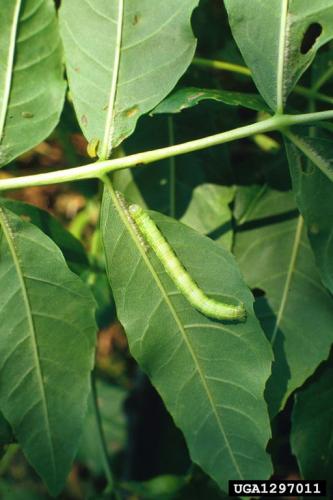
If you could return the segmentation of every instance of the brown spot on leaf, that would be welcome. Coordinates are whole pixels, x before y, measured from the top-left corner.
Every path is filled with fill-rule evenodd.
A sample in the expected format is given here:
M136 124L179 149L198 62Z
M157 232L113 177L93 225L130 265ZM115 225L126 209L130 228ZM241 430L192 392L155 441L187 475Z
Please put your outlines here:
M134 26L138 24L141 18L139 14L135 14L132 21L132 25Z
M23 118L33 118L34 114L30 112L22 112L21 114Z
M139 111L139 110L138 106L134 106L130 108L129 108L124 111L124 113L126 116L126 117L130 118L136 115Z
M83 126L87 126L88 122L87 116L86 115L82 115L81 118L81 122Z

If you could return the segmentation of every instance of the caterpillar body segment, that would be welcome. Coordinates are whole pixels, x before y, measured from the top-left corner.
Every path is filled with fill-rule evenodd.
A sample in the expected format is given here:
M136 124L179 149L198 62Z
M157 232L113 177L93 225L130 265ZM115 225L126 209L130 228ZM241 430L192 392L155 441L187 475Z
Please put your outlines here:
M132 228L137 238L146 252L148 251L148 246L143 236L134 220L131 216L129 212L129 208L127 203L124 197L120 192L116 191L116 196L119 203L126 216L126 217Z
M246 311L243 304L235 305L223 303L209 297L202 291L185 269L172 249L151 218L142 208L137 205L130 205L129 209L129 213L137 225L140 231L162 264L168 274L179 290L190 303L196 309L208 317L219 320L233 320L244 321L246 318Z

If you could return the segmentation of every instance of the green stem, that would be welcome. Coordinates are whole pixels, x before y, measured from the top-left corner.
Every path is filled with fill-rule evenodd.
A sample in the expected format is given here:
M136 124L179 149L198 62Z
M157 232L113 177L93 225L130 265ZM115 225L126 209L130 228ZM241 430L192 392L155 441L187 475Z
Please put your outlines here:
M217 60L211 60L197 57L193 59L192 64L196 66L206 68L226 71L233 72L248 76L252 75L250 69L244 66L223 61Z
M96 424L97 429L100 443L101 458L103 465L104 471L107 481L107 492L110 493L114 490L114 480L112 472L110 467L105 436L102 423L102 420L98 404L98 399L96 383L96 377L93 372L92 379L92 392L91 394Z
M295 87L295 92L300 95L302 95L312 100L315 99L329 104L333 104L333 97L331 97L316 91L316 90L304 87L298 86Z
M18 444L11 444L13 445L9 445L4 456L3 457L0 463L0 476L2 476L6 473L10 466L13 460L20 448Z
M333 67L329 67L319 79L315 84L313 87L313 89L317 91L320 88L329 80L330 80L333 75Z
M175 158L173 155L169 160L169 202L170 206L169 215L175 219L176 207L176 195L175 191L176 187L176 165ZM169 145L173 145L175 141L174 127L173 118L172 116L168 116L168 125Z
M265 133L277 130L281 131L294 125L300 125L315 122L321 120L333 119L333 110L319 112L295 115L276 115L262 121L210 136L180 144L110 160L102 161L74 168L52 172L14 178L6 179L0 181L0 191L4 191L23 187L56 184L71 181L76 181L85 179L100 178L107 173L128 168L135 168L142 165L148 164L174 156L185 154L221 144L249 137L259 133Z
M219 70L242 74L247 76L251 76L251 70L245 66L240 65L218 60L214 60L199 58L194 58L192 64L197 67L206 68L213 70ZM321 101L326 103L333 104L333 97L328 96L317 91L322 84L322 81L319 86L314 88L315 89L308 88L298 85L294 88L295 93L303 96Z
M101 232L98 226L95 230L91 239L91 243L89 255L90 255L91 259L96 260L97 260L98 256L100 252L101 244Z
M88 224L91 220L94 214L94 210L96 213L96 207L94 201L89 201L85 207L79 212L71 222L69 226L69 230L77 239L81 240L84 230Z

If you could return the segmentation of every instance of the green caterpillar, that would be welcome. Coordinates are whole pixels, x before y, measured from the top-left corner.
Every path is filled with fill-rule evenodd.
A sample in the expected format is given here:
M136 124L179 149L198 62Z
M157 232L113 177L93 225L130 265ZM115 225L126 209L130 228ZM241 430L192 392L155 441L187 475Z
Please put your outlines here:
M135 222L140 231L162 264L167 273L180 291L193 307L208 317L219 320L233 320L244 321L246 318L246 311L243 304L235 305L223 303L208 297L199 287L185 269L166 240L150 217L140 206L134 204L129 206L129 213Z

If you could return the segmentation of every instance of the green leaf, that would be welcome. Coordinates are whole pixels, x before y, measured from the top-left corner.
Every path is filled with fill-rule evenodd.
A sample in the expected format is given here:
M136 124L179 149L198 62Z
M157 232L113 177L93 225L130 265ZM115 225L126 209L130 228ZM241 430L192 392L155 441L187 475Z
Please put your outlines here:
M320 90L323 86L329 82L333 75L333 70L332 61L333 51L329 45L325 51L320 51L317 55L311 67L311 85L312 89L316 91Z
M153 218L187 269L198 283L210 294L220 298L232 297L246 304L248 315L246 323L227 324L210 320L195 310L178 291L151 250L146 252L111 189L107 187L104 195L101 224L106 254L108 272L116 303L118 316L124 327L129 341L131 352L156 387L163 399L176 424L183 431L193 461L199 464L223 489L227 489L228 478L268 478L271 472L270 461L265 451L270 432L266 406L263 397L264 386L270 372L271 352L252 310L253 297L243 282L232 255L220 245L173 220L159 214L152 213Z
M183 496L178 496L187 484L188 482L188 478L180 476L170 475L162 475L143 482L131 482L123 483L122 487L132 494L136 498L143 498L146 500L175 500L175 498L182 498Z
M177 500L220 500L230 500L230 497L219 489L216 483L211 480L208 476L203 473L201 469L192 467L190 473L191 471L191 477L186 487L181 490L181 494L174 499Z
M122 388L110 385L102 381L98 381L97 385L98 403L102 419L103 429L107 445L108 454L110 456L119 451L124 447L126 438L126 421L123 406L128 393ZM101 458L100 440L98 430L96 426L96 418L91 396L90 398L79 450L77 459L87 465L96 475L103 474L104 468Z
M51 493L55 495L61 491L77 449L90 386L90 372L93 362L96 327L94 317L95 304L88 289L78 277L69 270L61 253L56 245L36 227L22 220L3 206L0 210L1 233L0 248L0 335L1 339L0 348L1 369L0 406L27 458L46 483Z
M309 137L304 134L287 132L287 136L291 143L295 145L299 151L305 155L316 167L320 169L323 174L333 183L333 164L332 155L333 151L332 140L325 139L321 139L317 137Z
M269 109L263 100L259 95L222 90L207 89L190 87L181 89L170 95L153 110L151 114L172 113L178 113L185 109L187 109L197 105L202 101L207 100L212 100L233 106L242 106L257 111L268 111Z
M115 172L113 178L113 184L117 191L124 193L124 196L131 202L140 204L146 208L146 204L138 186L136 181L136 177L138 176L137 170L126 169L124 170L120 170ZM148 176L147 181L149 182L151 176ZM153 186L147 186L152 188Z
M268 193L269 189L268 185L251 185L253 186L242 187L238 187L236 195L236 202L234 206L234 215L238 225L242 225L249 220L256 217L257 203L262 200L262 197ZM270 216L276 215L281 212L281 203L276 205L272 205L270 209ZM291 204L292 207L292 201Z
M0 446L8 444L13 442L14 438L11 427L7 421L4 417L2 413L0 413Z
M288 141L286 144L292 181L297 204L307 224L309 240L315 255L322 281L333 294L333 181L332 157L333 153L332 141L318 138L314 139L293 134L288 135L295 145ZM330 165L332 172L332 181L322 170L317 169L318 163ZM302 153L307 154L305 159ZM311 159L308 163L306 159Z
M45 497L47 496L34 491L29 491L26 485L14 484L8 480L6 481L2 479L0 482L0 497L5 500L49 500L49 497Z
M192 32L190 22L192 12L199 0L168 0L156 0L153 5L147 0L116 1L100 0L93 2L85 0L63 0L60 12L60 18L67 63L68 77L74 104L82 130L89 141L96 138L100 140L99 155L102 159L109 157L112 149L132 133L139 117L152 109L171 91L190 63L194 54L196 42Z
M226 248L230 250L233 242L233 234L231 222L232 216L230 205L234 198L235 192L235 188L210 184L204 184L194 189L192 199L185 213L181 219L181 222L201 233L211 236L214 240L222 243Z
M318 379L312 382L308 387L296 394L292 418L291 442L293 451L297 459L303 479L322 479L327 481L327 487L328 493L332 491L333 485L332 471L333 469L333 451L332 447L333 439L333 367L325 367Z
M59 34L54 3L52 0L3 0L0 15L0 166L5 165L22 153L32 148L45 139L53 130L57 124L63 105L65 90L65 83L63 77L62 50Z
M78 274L80 274L89 267L89 262L84 248L80 241L67 231L57 219L47 212L33 205L10 199L0 198L0 204L20 216L24 220L30 222L38 227L48 236L52 239L62 252L70 269Z
M170 161L162 161L153 169L146 166L130 170L121 170L114 173L113 180L113 184L116 189L124 194L128 201L139 204L143 207L148 207L169 215L174 204L177 218L179 218L183 215L191 201L193 191L196 185L201 184L206 180L200 164L200 159L196 158L192 163L188 157L184 163L184 157L181 160L172 158L174 161L175 172L174 179L171 173ZM172 187L175 195L175 201L173 205L171 196L170 196Z
M305 2L301 0L271 0L263 2L262 0L225 0L232 32L246 62L253 74L253 78L260 92L269 105L275 110L282 111L288 95L292 90L300 77L312 62L318 49L333 38L333 8L331 0L321 0L317 2Z
M267 387L267 396L272 414L277 413L284 405L289 395L311 375L320 363L328 357L333 338L332 324L333 320L333 300L321 284L307 236L302 217L295 213L295 203L292 193L287 193L258 188L256 192L252 189L253 197L252 202L249 196L242 196L242 207L238 212L242 217L243 224L236 233L235 253L239 264L249 286L263 291L266 295L257 300L256 311L268 338L273 346L275 357L272 374ZM244 203L244 199L248 199L248 209Z

